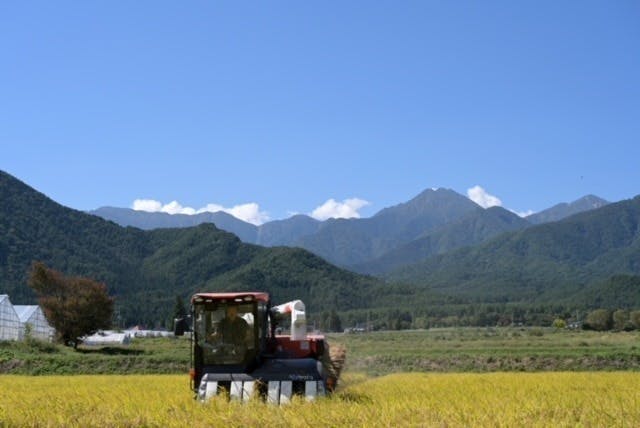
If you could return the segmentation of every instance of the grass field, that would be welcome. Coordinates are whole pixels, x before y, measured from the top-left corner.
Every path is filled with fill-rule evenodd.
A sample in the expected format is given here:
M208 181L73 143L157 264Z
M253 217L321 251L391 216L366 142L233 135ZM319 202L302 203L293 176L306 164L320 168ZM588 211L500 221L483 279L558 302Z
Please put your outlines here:
M347 365L337 393L312 404L300 401L286 407L276 408L257 402L242 404L215 399L205 404L194 401L186 374L189 364L189 342L186 338L138 340L128 347L84 348L77 351L53 344L0 342L0 427L27 426L215 426L477 426L631 426L640 425L640 332L607 333L525 328L453 328L421 331L377 332L362 334L331 334L329 341L347 346Z
M348 348L347 369L374 375L411 371L464 372L523 371L640 370L640 332L609 332L557 330L552 328L444 328L422 331L388 331L363 334L337 335L329 337L332 341L344 344Z
M594 426L640 426L640 373L620 372L556 373L511 373L397 374L373 378L351 373L346 376L339 392L330 398L320 399L315 403L297 401L288 406L274 407L257 401L245 404L215 399L205 404L193 401L186 376L168 375L48 376L0 376L0 426L72 426L76 427L105 426L147 426L154 427L177 426L359 426L363 427L378 426L495 426L502 427L525 426Z
M358 334L329 334L329 342L344 344L347 349L347 371L378 375L402 372L456 372L640 370L640 332L604 332L555 330L551 328L449 328L420 331L393 331ZM78 351L59 345L36 343L0 342L0 374L146 374L157 373L172 374L187 373L189 366L189 341L185 337L174 339L137 339L127 347L82 348Z

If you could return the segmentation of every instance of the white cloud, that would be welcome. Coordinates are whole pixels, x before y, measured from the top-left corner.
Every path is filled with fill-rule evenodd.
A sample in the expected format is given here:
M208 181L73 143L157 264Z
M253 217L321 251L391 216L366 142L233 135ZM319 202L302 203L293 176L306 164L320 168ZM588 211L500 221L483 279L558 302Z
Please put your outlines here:
M227 208L222 210L234 216L235 217L255 225L259 225L264 223L270 220L268 213L260 210L258 203L246 203L248 204L237 205L231 208Z
M203 207L201 208L196 211L196 213L211 212L216 212L223 211L227 212L227 209L222 206L217 204L210 203Z
M510 210L514 213L523 218L526 217L535 213L536 212L532 210L528 210L523 212L512 210Z
M365 206L370 205L368 201L357 198L346 199L341 202L336 201L333 198L328 200L323 204L312 211L311 217L322 221L331 218L360 218L359 210Z
M174 200L168 204L164 205L160 211L170 214L181 214L192 215L196 213L196 210L190 207L184 207L178 202Z
M487 192L481 186L477 185L467 190L467 195L471 200L479 205L484 208L488 208L494 206L502 206L502 201L497 197L492 195Z
M148 199L136 199L132 205L132 209L139 211L154 212L161 211L162 207L161 203L157 201Z
M502 202L499 198L488 193L485 189L478 185L477 185L467 190L467 195L471 200L479 205L484 208L488 208L494 206L502 206ZM518 211L511 209L508 210L523 218L535 213L536 212L532 210L522 211Z
M167 204L163 204L159 201L148 199L136 199L131 206L135 210L151 212L162 212L170 214L181 214L192 215L207 212L225 212L239 219L253 224L258 225L270 220L268 213L260 210L258 203L249 203L238 205L228 208L218 204L211 203L199 209L195 209L191 207L185 207L175 200Z

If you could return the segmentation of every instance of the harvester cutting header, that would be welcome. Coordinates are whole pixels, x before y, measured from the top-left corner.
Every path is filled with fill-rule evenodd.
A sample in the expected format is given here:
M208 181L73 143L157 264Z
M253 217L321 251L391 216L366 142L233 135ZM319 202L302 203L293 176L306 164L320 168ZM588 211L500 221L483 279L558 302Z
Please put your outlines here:
M344 350L339 350L333 360L329 354L329 347L323 335L307 335L304 303L298 300L272 307L268 293L262 292L229 292L225 293L197 293L192 298L192 317L194 325L192 344L192 387L201 401L227 390L231 398L246 400L258 394L271 403L280 404L288 402L293 394L305 395L310 400L334 390L344 359ZM290 335L275 334L280 329L290 327Z

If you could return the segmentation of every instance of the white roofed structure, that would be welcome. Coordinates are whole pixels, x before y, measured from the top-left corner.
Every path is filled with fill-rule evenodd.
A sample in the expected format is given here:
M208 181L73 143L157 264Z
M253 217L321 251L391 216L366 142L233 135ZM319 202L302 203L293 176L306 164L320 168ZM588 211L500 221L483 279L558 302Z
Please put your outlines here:
M27 324L30 324L30 335L34 338L46 341L52 341L55 330L51 327L46 319L42 310L38 305L15 305L14 308L19 318L23 328L22 334L26 334Z
M94 346L121 345L128 345L131 341L131 336L127 333L121 333L110 331L100 331L92 335L83 337L82 342L83 345Z
M0 340L20 340L22 335L22 325L18 316L14 308L9 299L9 295L0 295Z

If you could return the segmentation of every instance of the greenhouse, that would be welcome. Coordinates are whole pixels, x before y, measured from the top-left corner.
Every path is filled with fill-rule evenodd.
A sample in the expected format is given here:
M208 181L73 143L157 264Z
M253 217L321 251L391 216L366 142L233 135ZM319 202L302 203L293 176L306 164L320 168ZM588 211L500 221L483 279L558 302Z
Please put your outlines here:
M22 325L18 316L14 308L9 299L9 295L0 295L0 340L20 340L22 333Z
M93 346L118 345L128 345L131 341L131 336L127 333L120 333L112 331L100 331L92 335L82 338L82 342L84 345Z
M46 341L52 341L55 330L48 323L41 308L36 305L15 305L14 308L17 315L23 328L21 338L28 333L31 337ZM27 327L28 324L31 327Z

